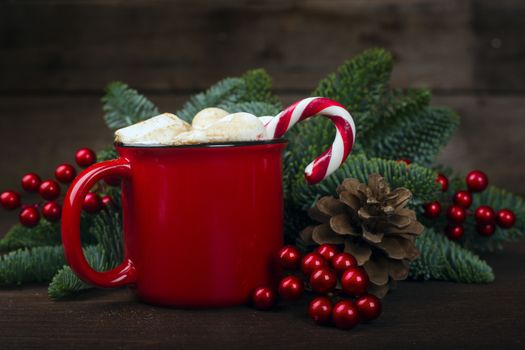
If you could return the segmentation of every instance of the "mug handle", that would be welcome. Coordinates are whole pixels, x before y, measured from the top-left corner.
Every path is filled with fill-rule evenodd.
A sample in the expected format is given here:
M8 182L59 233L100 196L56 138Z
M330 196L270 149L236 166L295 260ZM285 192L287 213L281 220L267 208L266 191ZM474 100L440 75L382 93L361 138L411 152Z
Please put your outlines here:
M84 170L74 181L71 185L64 199L62 221L62 240L66 259L71 268L80 279L94 286L107 288L112 287L118 287L134 283L136 280L136 270L131 259L127 255L121 264L115 268L104 272L95 271L86 260L82 250L80 236L80 217L84 199L90 190L92 186L105 177L110 176L116 176L129 178L131 174L131 169L129 161L123 158L101 162L93 165Z

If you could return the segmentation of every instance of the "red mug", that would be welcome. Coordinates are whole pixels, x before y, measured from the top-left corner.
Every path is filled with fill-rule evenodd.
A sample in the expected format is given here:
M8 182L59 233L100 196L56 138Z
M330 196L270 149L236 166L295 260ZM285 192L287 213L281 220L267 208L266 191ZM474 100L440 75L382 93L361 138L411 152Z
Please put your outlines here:
M139 299L152 304L181 307L213 307L237 305L247 302L253 289L273 282L272 262L275 254L283 244L282 156L287 141L279 140L191 146L152 147L116 145L119 159L97 163L86 169L72 182L64 201L62 227L62 237L66 258L73 271L85 282L100 287L132 286ZM97 272L90 267L82 252L80 237L80 217L84 197L98 181L109 176L122 177L122 202L125 258L119 266L107 272Z

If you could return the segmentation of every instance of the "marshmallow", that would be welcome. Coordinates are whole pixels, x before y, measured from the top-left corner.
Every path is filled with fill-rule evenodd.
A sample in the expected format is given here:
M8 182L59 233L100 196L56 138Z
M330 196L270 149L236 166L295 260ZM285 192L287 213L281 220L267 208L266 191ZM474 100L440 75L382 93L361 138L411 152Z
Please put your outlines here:
M209 142L240 141L251 141L266 139L266 132L263 123L255 116L249 113L241 112L228 115L220 119L203 130Z
M229 114L225 111L218 108L206 108L198 113L193 120L193 127L172 114L166 113L115 131L115 140L124 144L163 145L187 145L241 141L253 141L266 139L266 130L263 123L264 119L260 119L249 113L237 113Z
M174 138L170 144L171 145L182 145L203 144L209 142L204 131L197 129L193 129L193 130L181 133Z
M263 125L265 125L275 117L273 116L260 116L262 117L258 117L259 121L261 121Z
M165 113L127 127L120 129L115 132L115 141L127 144L169 144L173 141L175 137L181 133L191 130L191 126L187 123L171 113Z
M203 129L208 127L215 122L228 115L230 113L220 108L205 108L196 114L193 119L192 123L192 127L198 129Z

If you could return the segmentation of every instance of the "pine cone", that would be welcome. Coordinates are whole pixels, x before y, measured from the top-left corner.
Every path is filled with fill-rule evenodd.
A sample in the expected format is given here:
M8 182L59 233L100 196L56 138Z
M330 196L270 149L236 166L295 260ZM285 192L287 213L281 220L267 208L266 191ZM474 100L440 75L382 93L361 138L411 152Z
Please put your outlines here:
M407 188L398 188L391 191L385 180L378 174L370 174L368 178L368 185L361 183L355 179L346 179L337 187L338 198L327 196L320 198L309 212L311 218L322 224L308 227L301 233L301 238L307 242L314 242L318 244L344 244L344 251L352 254L368 273L371 284L369 291L381 298L388 292L389 286L399 280L403 280L408 276L409 268L409 262L417 257L419 253L414 243L415 237L423 232L424 226L417 221L415 211L405 208L412 195Z

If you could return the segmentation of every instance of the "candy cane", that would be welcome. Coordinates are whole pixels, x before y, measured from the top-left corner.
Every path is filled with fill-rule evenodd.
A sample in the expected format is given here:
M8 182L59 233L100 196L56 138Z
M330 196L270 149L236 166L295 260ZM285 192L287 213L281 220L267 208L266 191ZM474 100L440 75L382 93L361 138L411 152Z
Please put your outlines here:
M349 112L340 104L327 98L319 97L313 97L301 100L295 103L284 110L268 121L265 125L268 137L275 138L280 138L295 124L316 115L320 115L328 118L332 121L336 128L336 135L333 144L323 153L312 162L305 169L305 178L309 184L314 184L323 180L340 167L351 151L355 138L355 124Z

